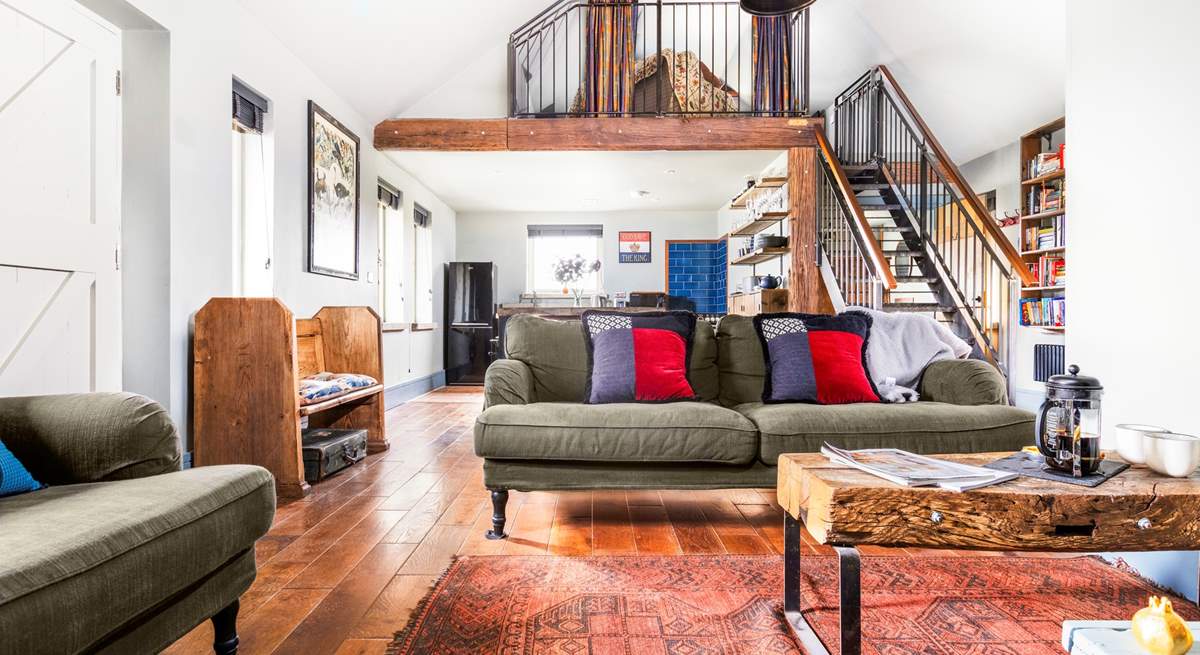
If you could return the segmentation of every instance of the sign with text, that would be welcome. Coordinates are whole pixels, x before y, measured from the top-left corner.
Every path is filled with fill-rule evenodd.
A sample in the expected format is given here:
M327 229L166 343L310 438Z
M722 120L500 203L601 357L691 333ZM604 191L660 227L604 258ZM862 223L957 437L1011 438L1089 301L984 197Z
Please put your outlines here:
M620 231L619 236L619 263L651 263L651 232L645 231Z

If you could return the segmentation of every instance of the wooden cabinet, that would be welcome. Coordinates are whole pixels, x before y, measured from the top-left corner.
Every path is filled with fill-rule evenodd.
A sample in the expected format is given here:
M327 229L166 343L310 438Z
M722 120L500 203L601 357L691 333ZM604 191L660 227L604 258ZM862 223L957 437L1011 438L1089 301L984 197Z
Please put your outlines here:
M732 295L729 299L728 313L748 316L752 316L762 313L788 312L788 289L761 289L756 292L748 294L742 293Z

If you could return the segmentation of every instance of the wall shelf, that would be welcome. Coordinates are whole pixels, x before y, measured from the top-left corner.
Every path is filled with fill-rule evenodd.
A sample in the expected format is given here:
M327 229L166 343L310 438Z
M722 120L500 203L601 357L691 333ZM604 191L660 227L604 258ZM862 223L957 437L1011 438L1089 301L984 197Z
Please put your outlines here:
M1019 253L1023 256L1033 256L1058 252L1065 252L1065 246L1059 246L1050 248L1022 251Z
M1061 178L1065 175L1065 169L1060 168L1060 169L1042 175L1037 177L1026 180L1022 180L1021 185L1025 186L1041 184L1048 181Z
M1024 215L1020 217L1020 221L1036 221L1063 215L1066 213L1065 208L1061 209L1029 215Z
M760 217L754 220L749 221L733 228L729 234L730 236L741 237L752 236L770 228L788 217L788 212L766 212Z
M762 263L776 259L790 253L790 248L784 247L779 248L761 248L735 259L730 262L731 265L753 265Z
M730 207L733 209L745 209L750 199L755 195L765 190L778 188L787 183L787 177L764 177L753 185L749 187L742 192L731 202Z

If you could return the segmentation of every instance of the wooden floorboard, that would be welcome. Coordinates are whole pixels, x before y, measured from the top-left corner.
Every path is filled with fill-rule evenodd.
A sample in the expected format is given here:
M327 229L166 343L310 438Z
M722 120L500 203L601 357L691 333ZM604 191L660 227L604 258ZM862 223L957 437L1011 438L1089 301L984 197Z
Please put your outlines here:
M482 482L482 461L473 454L472 425L483 403L480 389L458 388L435 391L387 412L386 421L391 448L330 479L314 485L309 497L281 504L270 532L255 546L259 572L251 589L242 596L239 622L243 653L295 653L341 655L381 655L445 568L459 555L676 555L686 553L782 553L783 544L782 512L771 489L680 491L511 492L508 507L508 540L488 541L483 535L491 526L491 502ZM166 651L173 654L211 652L212 630L205 622ZM878 549L870 554L948 556L948 551ZM804 534L806 553L827 552Z

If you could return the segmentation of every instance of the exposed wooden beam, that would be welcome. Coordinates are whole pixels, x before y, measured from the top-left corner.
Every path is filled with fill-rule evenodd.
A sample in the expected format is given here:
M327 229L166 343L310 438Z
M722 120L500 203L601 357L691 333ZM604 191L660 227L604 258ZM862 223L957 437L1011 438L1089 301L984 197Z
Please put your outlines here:
M482 151L487 150L537 151L639 151L764 150L814 146L815 130L822 129L823 119L740 116L718 117L673 117L588 117L509 119L395 119L381 122L375 129L375 147L380 150Z
M374 144L377 150L467 151L498 151L507 149L507 119L394 119L381 122L375 127Z
M674 151L780 149L797 146L808 146L814 143L813 129L822 123L817 119L798 119L730 116L726 117L647 117L601 118L514 119L509 121L509 149L535 151L557 150L624 151L669 150Z

